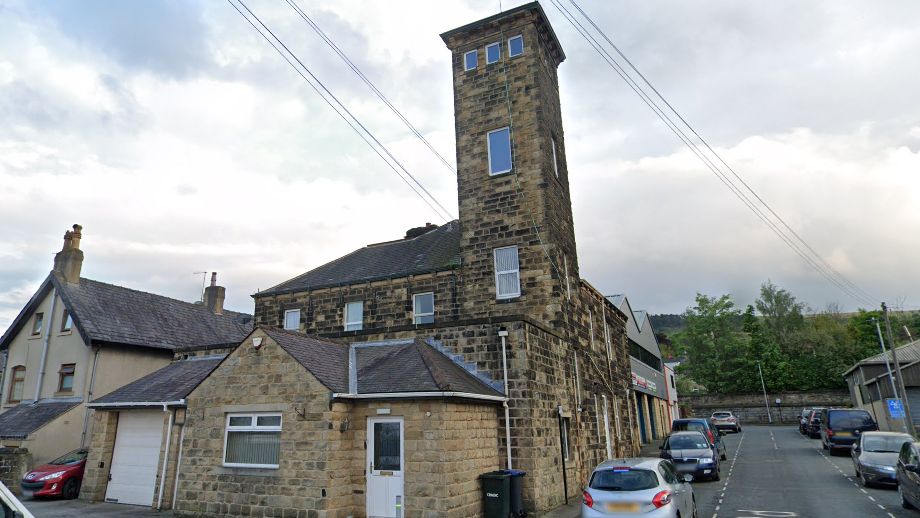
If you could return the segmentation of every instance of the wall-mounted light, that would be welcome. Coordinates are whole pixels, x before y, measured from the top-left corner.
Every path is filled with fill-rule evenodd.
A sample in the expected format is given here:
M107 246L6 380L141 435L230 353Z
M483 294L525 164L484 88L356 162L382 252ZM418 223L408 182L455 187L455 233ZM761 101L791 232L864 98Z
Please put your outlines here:
M257 350L261 347L263 341L263 337L253 337L252 342L253 347Z

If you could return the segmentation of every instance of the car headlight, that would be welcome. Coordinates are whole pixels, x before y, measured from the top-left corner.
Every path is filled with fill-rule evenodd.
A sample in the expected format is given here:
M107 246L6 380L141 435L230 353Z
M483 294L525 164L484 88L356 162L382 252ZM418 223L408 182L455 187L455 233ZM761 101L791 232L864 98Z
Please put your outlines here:
M698 463L701 464L710 464L714 462L713 457L702 457L698 459Z
M46 475L38 479L40 481L45 481L54 479L59 478L66 472L64 471L60 471L58 472L54 472Z
M863 463L864 467L882 471L889 472L895 472L895 468L892 466Z

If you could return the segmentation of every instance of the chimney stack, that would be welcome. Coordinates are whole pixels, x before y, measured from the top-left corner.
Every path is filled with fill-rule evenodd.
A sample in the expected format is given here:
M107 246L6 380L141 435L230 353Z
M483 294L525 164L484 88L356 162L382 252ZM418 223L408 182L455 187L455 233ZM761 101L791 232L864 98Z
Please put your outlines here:
M223 306L225 298L225 288L217 285L217 272L212 272L210 285L205 290L205 303L212 312L219 315L223 313Z
M63 281L74 284L79 284L80 277L84 255L79 247L82 236L82 226L74 223L72 232L69 230L65 232L62 250L55 255L53 270Z

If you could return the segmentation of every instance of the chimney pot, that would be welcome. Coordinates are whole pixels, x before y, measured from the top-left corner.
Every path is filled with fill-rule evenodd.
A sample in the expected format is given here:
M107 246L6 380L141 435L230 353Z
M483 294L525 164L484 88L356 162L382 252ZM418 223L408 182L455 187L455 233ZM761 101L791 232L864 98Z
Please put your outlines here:
M79 248L80 241L82 234L82 226L75 224L72 229L65 232L62 250L55 255L53 271L57 274L66 282L78 285L81 273L83 258L83 253Z
M210 286L214 287L215 285L216 287L217 276L217 272L212 272L211 277Z
M72 237L72 247L79 250L80 246L80 241L82 237L82 226L78 224L75 224L71 227L73 228Z
M216 278L217 272L212 272L211 283L205 290L204 297L206 306L214 313L219 315L223 313L223 306L225 298L225 288L216 284Z

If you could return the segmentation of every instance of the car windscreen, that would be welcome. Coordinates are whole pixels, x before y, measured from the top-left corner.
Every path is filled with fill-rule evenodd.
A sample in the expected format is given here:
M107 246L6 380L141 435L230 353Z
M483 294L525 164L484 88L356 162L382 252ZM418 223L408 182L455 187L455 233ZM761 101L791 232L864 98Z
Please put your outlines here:
M704 437L700 436L686 435L688 436L671 436L666 442L665 449L677 450L680 449L703 449L711 447L708 442Z
M731 417L731 413L727 412L717 412L712 414L713 419L714 418L724 418Z
M673 425L673 431L696 431L705 432L707 428L705 424L701 422L695 421L686 421L682 422L675 422Z
M589 486L593 489L612 491L638 491L652 489L659 486L658 478L653 471L644 469L614 469L616 468L597 471L593 474Z
M828 422L827 426L832 429L841 428L858 428L874 425L871 417L867 412L858 410L845 410L841 411L828 412Z
M84 460L87 456L87 452L84 450L75 450L64 455L50 462L49 464L54 465L63 465L72 464Z
M863 437L863 451L868 452L881 452L898 453L904 443L913 441L910 436L905 435L901 436L867 436Z

